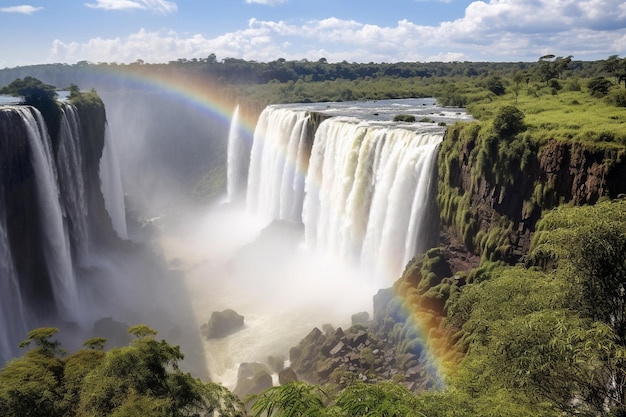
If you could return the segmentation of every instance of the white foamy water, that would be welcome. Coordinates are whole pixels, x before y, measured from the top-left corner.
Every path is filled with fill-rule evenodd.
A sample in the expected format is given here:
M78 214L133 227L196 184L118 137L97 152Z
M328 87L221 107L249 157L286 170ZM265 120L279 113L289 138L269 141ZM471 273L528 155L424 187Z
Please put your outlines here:
M298 240L265 239L252 250L235 252L231 263L210 255L189 270L188 284L194 297L194 309L199 320L207 321L211 312L231 308L245 316L246 328L223 339L204 342L212 377L234 389L239 363L253 361L266 363L268 355L281 355L288 359L289 348L295 345L315 327L328 323L334 326L349 326L352 314L362 311L371 312L373 296L379 288L388 287L399 277L407 261L414 255L420 243L431 196L436 155L446 128L435 123L395 123L390 120L397 114L411 114L446 123L467 117L460 109L438 109L432 99L355 103L330 103L282 105L269 106L260 114L251 151L246 191L246 212L231 220L232 227L245 224L244 218L254 218L256 231L246 236L247 242L252 241L262 228L277 220L301 227L302 237ZM311 110L329 117L318 126L313 142L308 136ZM220 235L219 229L206 232L207 240ZM239 164L238 159L229 156L229 164Z

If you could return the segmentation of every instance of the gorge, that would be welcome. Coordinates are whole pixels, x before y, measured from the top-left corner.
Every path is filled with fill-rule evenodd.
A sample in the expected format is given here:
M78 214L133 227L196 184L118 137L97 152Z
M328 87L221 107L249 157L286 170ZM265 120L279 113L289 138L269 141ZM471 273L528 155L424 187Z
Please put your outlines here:
M108 122L97 137L84 136L94 129L81 125L81 110L64 103L59 144L50 144L34 108L2 107L2 205L0 209L0 249L2 257L2 320L7 323L2 338L3 361L20 353L15 347L30 327L51 324L80 331L80 338L93 333L96 322L109 317L124 323L145 322L158 329L161 336L183 345L194 372L233 386L241 362L266 362L268 355L283 356L316 326L350 326L350 314L372 310L372 296L401 278L398 293L385 296L409 299L410 291L425 282L425 261L413 257L433 247L445 247L441 252L428 252L434 266L420 296L442 284L466 279L455 274L482 256L510 261L522 257L537 219L549 201L595 202L600 196L614 197L623 192L624 163L604 164L606 159L619 160L608 153L555 143L541 149L509 183L498 182L491 173L473 173L482 138L471 131L471 124L449 127L455 120L471 120L459 109L437 107L433 99L269 106L259 115L254 137L237 123L238 111L234 112L230 132L224 124L194 114L197 123L173 122L183 112L148 95L104 94ZM221 184L229 202L204 210L189 203L183 187L220 164L229 175ZM214 311L232 307L246 317L246 327L236 334L211 342L199 340L199 327ZM434 335L445 300L439 292L415 301L435 324L424 331ZM424 365L429 350L412 345L405 350ZM123 217L121 183L131 205L128 225ZM390 122L396 114L416 114L419 123ZM403 327L401 343L412 337L426 342L414 328ZM465 266L449 248L463 249ZM504 169L496 159L488 168ZM531 200L539 183L542 191Z

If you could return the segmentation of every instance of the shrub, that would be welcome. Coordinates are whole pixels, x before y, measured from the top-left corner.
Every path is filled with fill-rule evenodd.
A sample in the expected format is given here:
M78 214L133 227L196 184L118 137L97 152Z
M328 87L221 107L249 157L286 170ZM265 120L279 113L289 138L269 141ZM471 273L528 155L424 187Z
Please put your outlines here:
M599 77L595 77L588 82L587 86L589 90L591 95L595 97L601 97L606 96L612 84L609 80L601 76L597 76Z
M414 115L402 114L398 114L393 117L393 121L396 122L415 122L416 120L415 116Z
M511 137L526 130L526 126L524 122L524 113L515 106L505 106L500 108L493 121L493 126L495 133L501 137Z
M614 90L609 93L606 98L606 100L609 104L614 105L618 107L626 107L626 90L622 89L618 89L620 90Z

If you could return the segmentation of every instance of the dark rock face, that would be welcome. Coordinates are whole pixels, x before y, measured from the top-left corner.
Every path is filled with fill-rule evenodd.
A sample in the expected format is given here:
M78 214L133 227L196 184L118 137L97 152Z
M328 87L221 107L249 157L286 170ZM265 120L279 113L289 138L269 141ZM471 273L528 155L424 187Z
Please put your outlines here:
M486 233L505 219L513 223L508 235L508 239L513 249L508 259L503 259L511 263L519 262L529 250L531 237L536 225L544 210L548 210L562 203L571 203L575 205L594 204L601 197L615 198L619 195L626 193L626 160L623 156L623 149L551 140L547 141L529 160L524 168L510 167L512 178L508 186L500 185L486 175L473 179L474 156L478 142L474 139L457 147L460 153L458 159L454 159L449 170L452 173L443 187L458 187L460 195L469 193L473 219L480 230ZM449 236L447 232L439 236L440 244L450 244L454 252L463 253L461 233L453 227ZM480 255L477 248L466 248L475 255ZM447 135L444 140L457 140L451 135ZM446 160L446 155L440 154L440 163Z
M280 371L278 375L279 380L279 384L282 385L292 382L298 381L298 378L296 372L290 367L289 367Z
M209 339L214 338L221 338L236 332L244 327L244 316L240 315L231 309L229 309L219 312L213 312L209 321L201 326L202 335Z
M54 314L55 308L51 285L43 248L40 243L43 239L40 219L36 179L31 159L31 153L26 128L20 114L16 111L4 108L0 113L0 203L3 207L6 220L7 235L15 269L20 280L21 291L25 299L32 300L37 310L42 316Z
M127 324L117 321L110 317L109 317L98 320L94 324L92 334L93 337L103 337L107 339L106 348L114 347L119 347L128 345L131 341L132 337L128 332L129 327Z
M540 179L544 183L555 185L555 195L561 198L565 202L570 202L576 205L593 204L602 196L614 198L626 191L626 184L624 180L626 173L626 163L618 154L618 150L606 150L602 151L590 149L579 143L564 143L553 140L548 143L539 156Z
M254 362L252 363L242 363L239 368L236 387L233 392L236 395L242 398L250 394L257 394L273 386L273 383L271 375L268 369L262 364Z

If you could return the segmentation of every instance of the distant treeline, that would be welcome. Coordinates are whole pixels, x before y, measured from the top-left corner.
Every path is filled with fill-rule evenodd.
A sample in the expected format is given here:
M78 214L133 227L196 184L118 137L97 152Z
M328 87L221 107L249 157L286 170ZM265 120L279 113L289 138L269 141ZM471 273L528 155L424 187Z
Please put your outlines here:
M271 82L285 83L298 81L313 82L341 80L365 80L389 77L395 78L470 77L484 77L494 73L503 76L511 76L521 71L533 72L548 60L544 57L535 62L412 62L386 63L349 63L345 61L337 63L330 63L324 58L317 61L302 60L290 61L281 58L270 62L248 61L229 57L218 62L213 54L205 59L182 59L164 64L149 64L139 60L130 64L79 62L75 64L46 64L0 69L0 86L5 85L17 78L31 76L60 87L74 83L79 85L84 82L102 84L107 80L106 74L118 71L130 71L134 73L151 72L161 73L174 71L181 74L202 75L224 84L263 84ZM554 58L554 62L566 62L567 73L562 76L591 77L603 72L606 66L605 61L576 61L568 58L548 56ZM81 88L90 88L91 84L87 86Z

